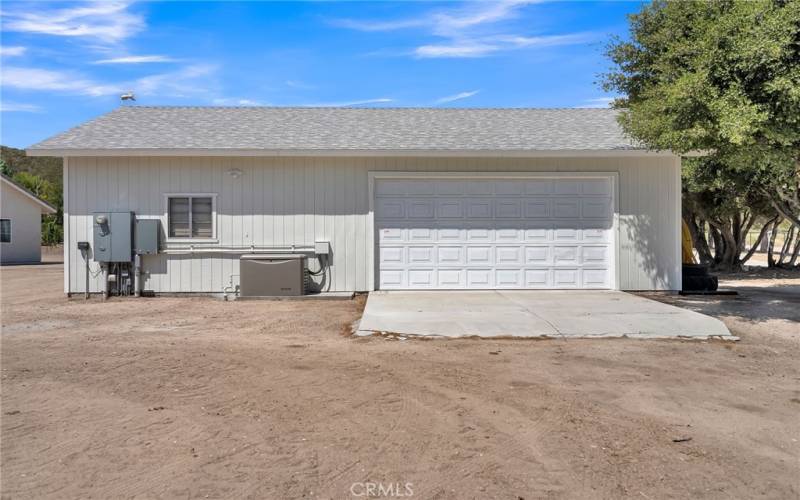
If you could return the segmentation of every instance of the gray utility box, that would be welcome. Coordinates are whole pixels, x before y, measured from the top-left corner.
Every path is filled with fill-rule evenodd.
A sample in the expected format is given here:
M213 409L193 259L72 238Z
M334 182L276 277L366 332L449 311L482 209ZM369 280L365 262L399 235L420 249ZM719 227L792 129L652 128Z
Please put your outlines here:
M135 230L135 242L134 253L140 255L153 255L158 253L159 249L159 219L136 219Z
M123 212L94 212L93 217L93 257L96 262L132 262L134 213L129 211Z
M306 256L301 254L250 254L241 256L240 261L240 296L245 297L293 296L305 295L307 282L306 263Z

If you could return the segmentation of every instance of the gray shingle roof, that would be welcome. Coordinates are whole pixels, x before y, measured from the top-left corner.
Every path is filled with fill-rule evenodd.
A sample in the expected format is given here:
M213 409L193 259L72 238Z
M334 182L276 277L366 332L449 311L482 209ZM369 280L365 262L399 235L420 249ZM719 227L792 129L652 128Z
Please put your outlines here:
M631 150L642 149L625 137L616 120L617 111L609 109L528 109L514 108L492 109L416 108L301 108L279 107L164 107L124 106L32 146L28 150L104 150L149 149L301 151L512 151Z

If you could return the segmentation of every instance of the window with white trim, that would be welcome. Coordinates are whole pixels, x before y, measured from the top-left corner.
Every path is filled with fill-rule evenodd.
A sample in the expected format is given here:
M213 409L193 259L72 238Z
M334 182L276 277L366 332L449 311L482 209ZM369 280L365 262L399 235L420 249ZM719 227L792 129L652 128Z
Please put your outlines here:
M211 239L215 237L215 226L214 222L215 210L215 197L211 195L181 195L167 195L167 215L168 237L176 239Z
M0 219L0 243L11 243L11 219Z

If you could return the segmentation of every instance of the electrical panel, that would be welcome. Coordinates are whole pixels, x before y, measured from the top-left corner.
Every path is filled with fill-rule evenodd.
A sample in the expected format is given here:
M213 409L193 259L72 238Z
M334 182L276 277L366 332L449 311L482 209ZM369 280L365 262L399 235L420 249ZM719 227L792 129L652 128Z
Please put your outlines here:
M159 219L136 219L135 244L134 253L140 255L150 255L157 254L159 250Z
M134 213L126 210L125 212L94 212L93 217L93 257L96 262L132 262L133 230Z

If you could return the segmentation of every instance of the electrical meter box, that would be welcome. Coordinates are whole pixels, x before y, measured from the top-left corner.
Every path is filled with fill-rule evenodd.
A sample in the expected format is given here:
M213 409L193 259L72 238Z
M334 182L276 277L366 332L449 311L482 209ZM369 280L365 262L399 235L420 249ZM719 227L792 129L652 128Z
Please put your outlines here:
M134 253L140 255L153 255L158 253L159 247L159 219L136 219L135 230L135 238Z
M126 211L124 212L94 212L93 217L93 235L94 261L99 262L132 262L134 216L133 212Z

